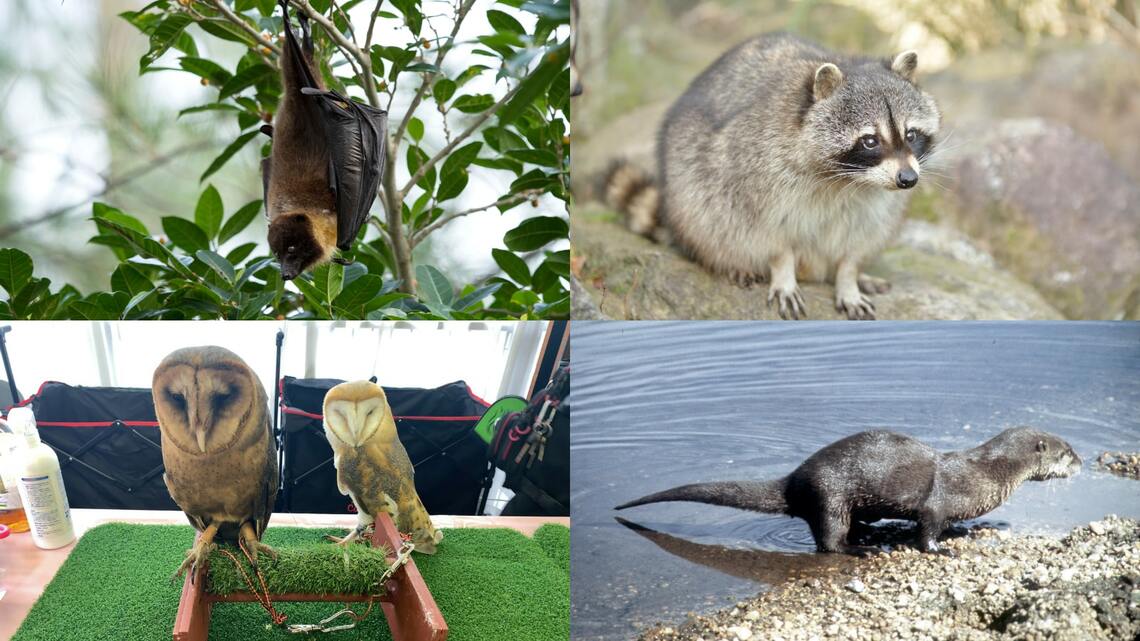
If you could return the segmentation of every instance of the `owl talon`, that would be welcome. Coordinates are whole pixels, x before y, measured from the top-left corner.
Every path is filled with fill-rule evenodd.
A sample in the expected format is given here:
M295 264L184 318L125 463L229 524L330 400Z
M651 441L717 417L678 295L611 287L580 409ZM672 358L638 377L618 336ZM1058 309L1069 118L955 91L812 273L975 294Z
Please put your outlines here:
M204 541L200 538L191 549L186 551L186 557L174 574L172 575L171 580L175 582L179 580L185 572L189 571L193 583L198 573L199 568L206 567L210 556L217 546L211 541Z

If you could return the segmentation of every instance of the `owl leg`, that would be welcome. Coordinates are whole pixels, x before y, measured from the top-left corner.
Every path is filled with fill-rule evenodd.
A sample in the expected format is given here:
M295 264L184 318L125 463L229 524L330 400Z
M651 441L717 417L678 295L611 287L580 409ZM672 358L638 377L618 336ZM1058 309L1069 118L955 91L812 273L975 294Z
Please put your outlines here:
M189 570L191 574L191 580L195 577L199 568L207 564L209 556L216 547L213 541L218 529L216 524L210 524L201 534L192 547L186 554L186 558L170 579L176 580Z
M374 519L369 515L362 511L358 511L358 523L356 527L343 537L339 538L334 536L328 535L326 538L331 541L342 547L346 547L361 537L373 523Z
M259 541L251 523L247 521L243 523L240 529L241 537L246 549L249 553L252 565L256 570L257 564L257 556L258 552L263 553L272 558L275 563L279 555L271 547Z

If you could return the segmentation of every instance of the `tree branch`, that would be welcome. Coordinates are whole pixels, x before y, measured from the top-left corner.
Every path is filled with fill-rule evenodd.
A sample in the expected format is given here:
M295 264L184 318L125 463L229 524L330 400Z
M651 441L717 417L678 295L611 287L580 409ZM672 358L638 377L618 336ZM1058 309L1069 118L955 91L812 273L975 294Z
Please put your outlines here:
M463 21L473 5L475 0L464 0L463 4L459 6L453 28L446 42L439 46L435 62L436 68L442 68L442 64L446 56L450 51ZM424 75L424 81L411 102L396 130L395 139L399 142L402 138L411 119L426 93L438 74Z
M377 0L376 4L370 16L369 25L367 30L364 49L368 52L370 52L372 41L374 28L380 8L384 0Z
M349 58L355 59L362 69L356 73L363 83L369 104L375 107L379 107L379 99L376 92L370 56L346 38L342 32L326 17L315 10L307 0L290 0L295 7L304 11L307 16L322 27L344 53Z
M212 145L212 141L200 141L170 151L155 157L133 169L117 177L106 178L103 188L81 201L51 210L37 217L12 223L0 228L0 238L5 238L37 225L62 217L73 210L86 204L145 175L184 154L202 149Z
M517 204L542 194L541 190L533 189L524 191L511 196L505 197L486 205L444 215L428 226L413 234L411 244L413 248L438 229L458 218L497 207Z
M281 52L277 46L263 37L260 32L255 29L243 20L227 6L223 0L210 0L210 4L220 12L228 20L233 23L253 37L257 42L279 56Z
M500 109L512 98L516 95L523 83L520 82L491 107L485 111L466 129L457 136L434 156L422 165L399 192L400 200L404 198L410 190L426 173L441 161L460 143L472 135L480 126Z

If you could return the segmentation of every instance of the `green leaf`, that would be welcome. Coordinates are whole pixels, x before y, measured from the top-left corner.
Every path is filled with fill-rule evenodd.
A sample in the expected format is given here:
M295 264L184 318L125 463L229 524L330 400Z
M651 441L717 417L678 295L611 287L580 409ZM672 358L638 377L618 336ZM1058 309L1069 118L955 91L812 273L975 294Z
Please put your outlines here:
M520 35L525 35L526 31L518 21L510 15L498 10L488 10L486 14L487 20L496 31L503 32L507 32Z
M135 231L143 235L149 235L147 228L137 219L124 213L120 210L109 206L100 202L94 202L92 208L94 218L102 219L116 223L121 226Z
M150 34L150 47L140 60L140 74L146 71L148 67L152 64L168 50L182 34L186 27L193 22L192 16L182 13L170 15L159 23Z
M530 284L531 280L531 276L529 268L524 260L512 252L506 250L495 248L492 252L493 259L511 279L520 284L525 286Z
M409 121L407 128L408 133L415 141L419 142L423 138L424 132L424 125L422 120L413 117Z
M228 262L235 265L240 264L244 259L248 257L257 246L257 243L250 242L252 243L245 243L233 249L225 256Z
M446 103L454 94L457 88L456 82L447 78L440 78L435 84L433 88L433 95L437 103L442 104Z
M425 303L429 303L444 307L449 306L454 299L454 290L447 277L432 265L423 264L416 266L416 275L418 283L419 294Z
M374 274L367 274L357 278L344 288L342 292L333 300L333 307L342 317L356 319L363 319L368 310L368 303L377 297L384 284L382 277Z
M184 56L179 61L180 66L185 70L193 74L206 79L212 84L216 86L220 86L227 82L232 76L228 71L213 61L208 59L189 56Z
M163 217L161 220L163 229L173 244L192 254L196 251L209 248L209 239L205 232L193 222L179 217Z
M195 222L206 234L208 238L214 238L218 234L223 215L223 205L221 197L216 188L211 184L203 192L198 201L195 212Z
M275 70L264 63L258 62L247 67L241 70L222 86L219 95L219 100L226 98L243 90L270 76L275 75Z
M491 94L466 94L460 96L452 103L452 107L466 113L478 113L486 110L495 104L496 100Z
M111 284L112 290L125 292L133 296L141 292L149 292L155 289L154 285L142 270L132 263L121 263L111 275Z
M570 264L570 249L553 252L547 252L547 257L544 263L556 274L564 278L569 278L570 274L569 266Z
M344 277L344 267L339 264L330 262L320 265L312 271L314 285L318 288L322 295L322 301L325 302L333 301L340 293L343 287Z
M218 234L218 243L221 244L231 239L245 229L253 220L261 209L262 204L262 200L256 200L248 203L236 211L225 223Z
M10 298L14 298L28 282L32 275L34 267L31 257L22 251L14 248L0 249L0 284L9 294Z
M476 289L455 301L452 308L458 311L463 311L480 302L487 297L492 295L502 287L502 283L496 282Z
M214 159L206 170L200 177L200 182L204 180L217 171L235 154L251 140L260 133L259 130L252 130L241 135L232 143L225 148L221 154Z
M534 251L553 241L568 237L569 228L565 219L554 217L540 216L524 220L519 226L505 233L504 242L511 251L521 252Z
M551 167L558 167L560 164L557 156L554 152L547 149L517 149L506 152L509 157L528 163Z
M204 263L225 279L227 283L233 283L235 276L234 267L226 259L214 252L207 249L202 249L195 252L195 256Z
M535 102L538 97L545 92L551 83L568 63L569 57L569 41L563 41L560 45L549 51L536 69L522 81L516 94L498 113L498 121L501 126L513 121Z

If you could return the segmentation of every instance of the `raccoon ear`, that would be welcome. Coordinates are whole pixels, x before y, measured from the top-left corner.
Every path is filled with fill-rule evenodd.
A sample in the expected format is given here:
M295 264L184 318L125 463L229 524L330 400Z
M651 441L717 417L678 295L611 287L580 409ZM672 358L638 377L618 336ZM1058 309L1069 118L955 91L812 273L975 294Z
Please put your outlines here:
M917 67L917 52L913 50L908 50L897 55L893 60L890 67L892 71L908 81L913 81L915 71Z
M818 102L831 96L844 80L844 77L841 71L835 64L830 63L826 63L817 68L814 78L813 91L814 100Z

